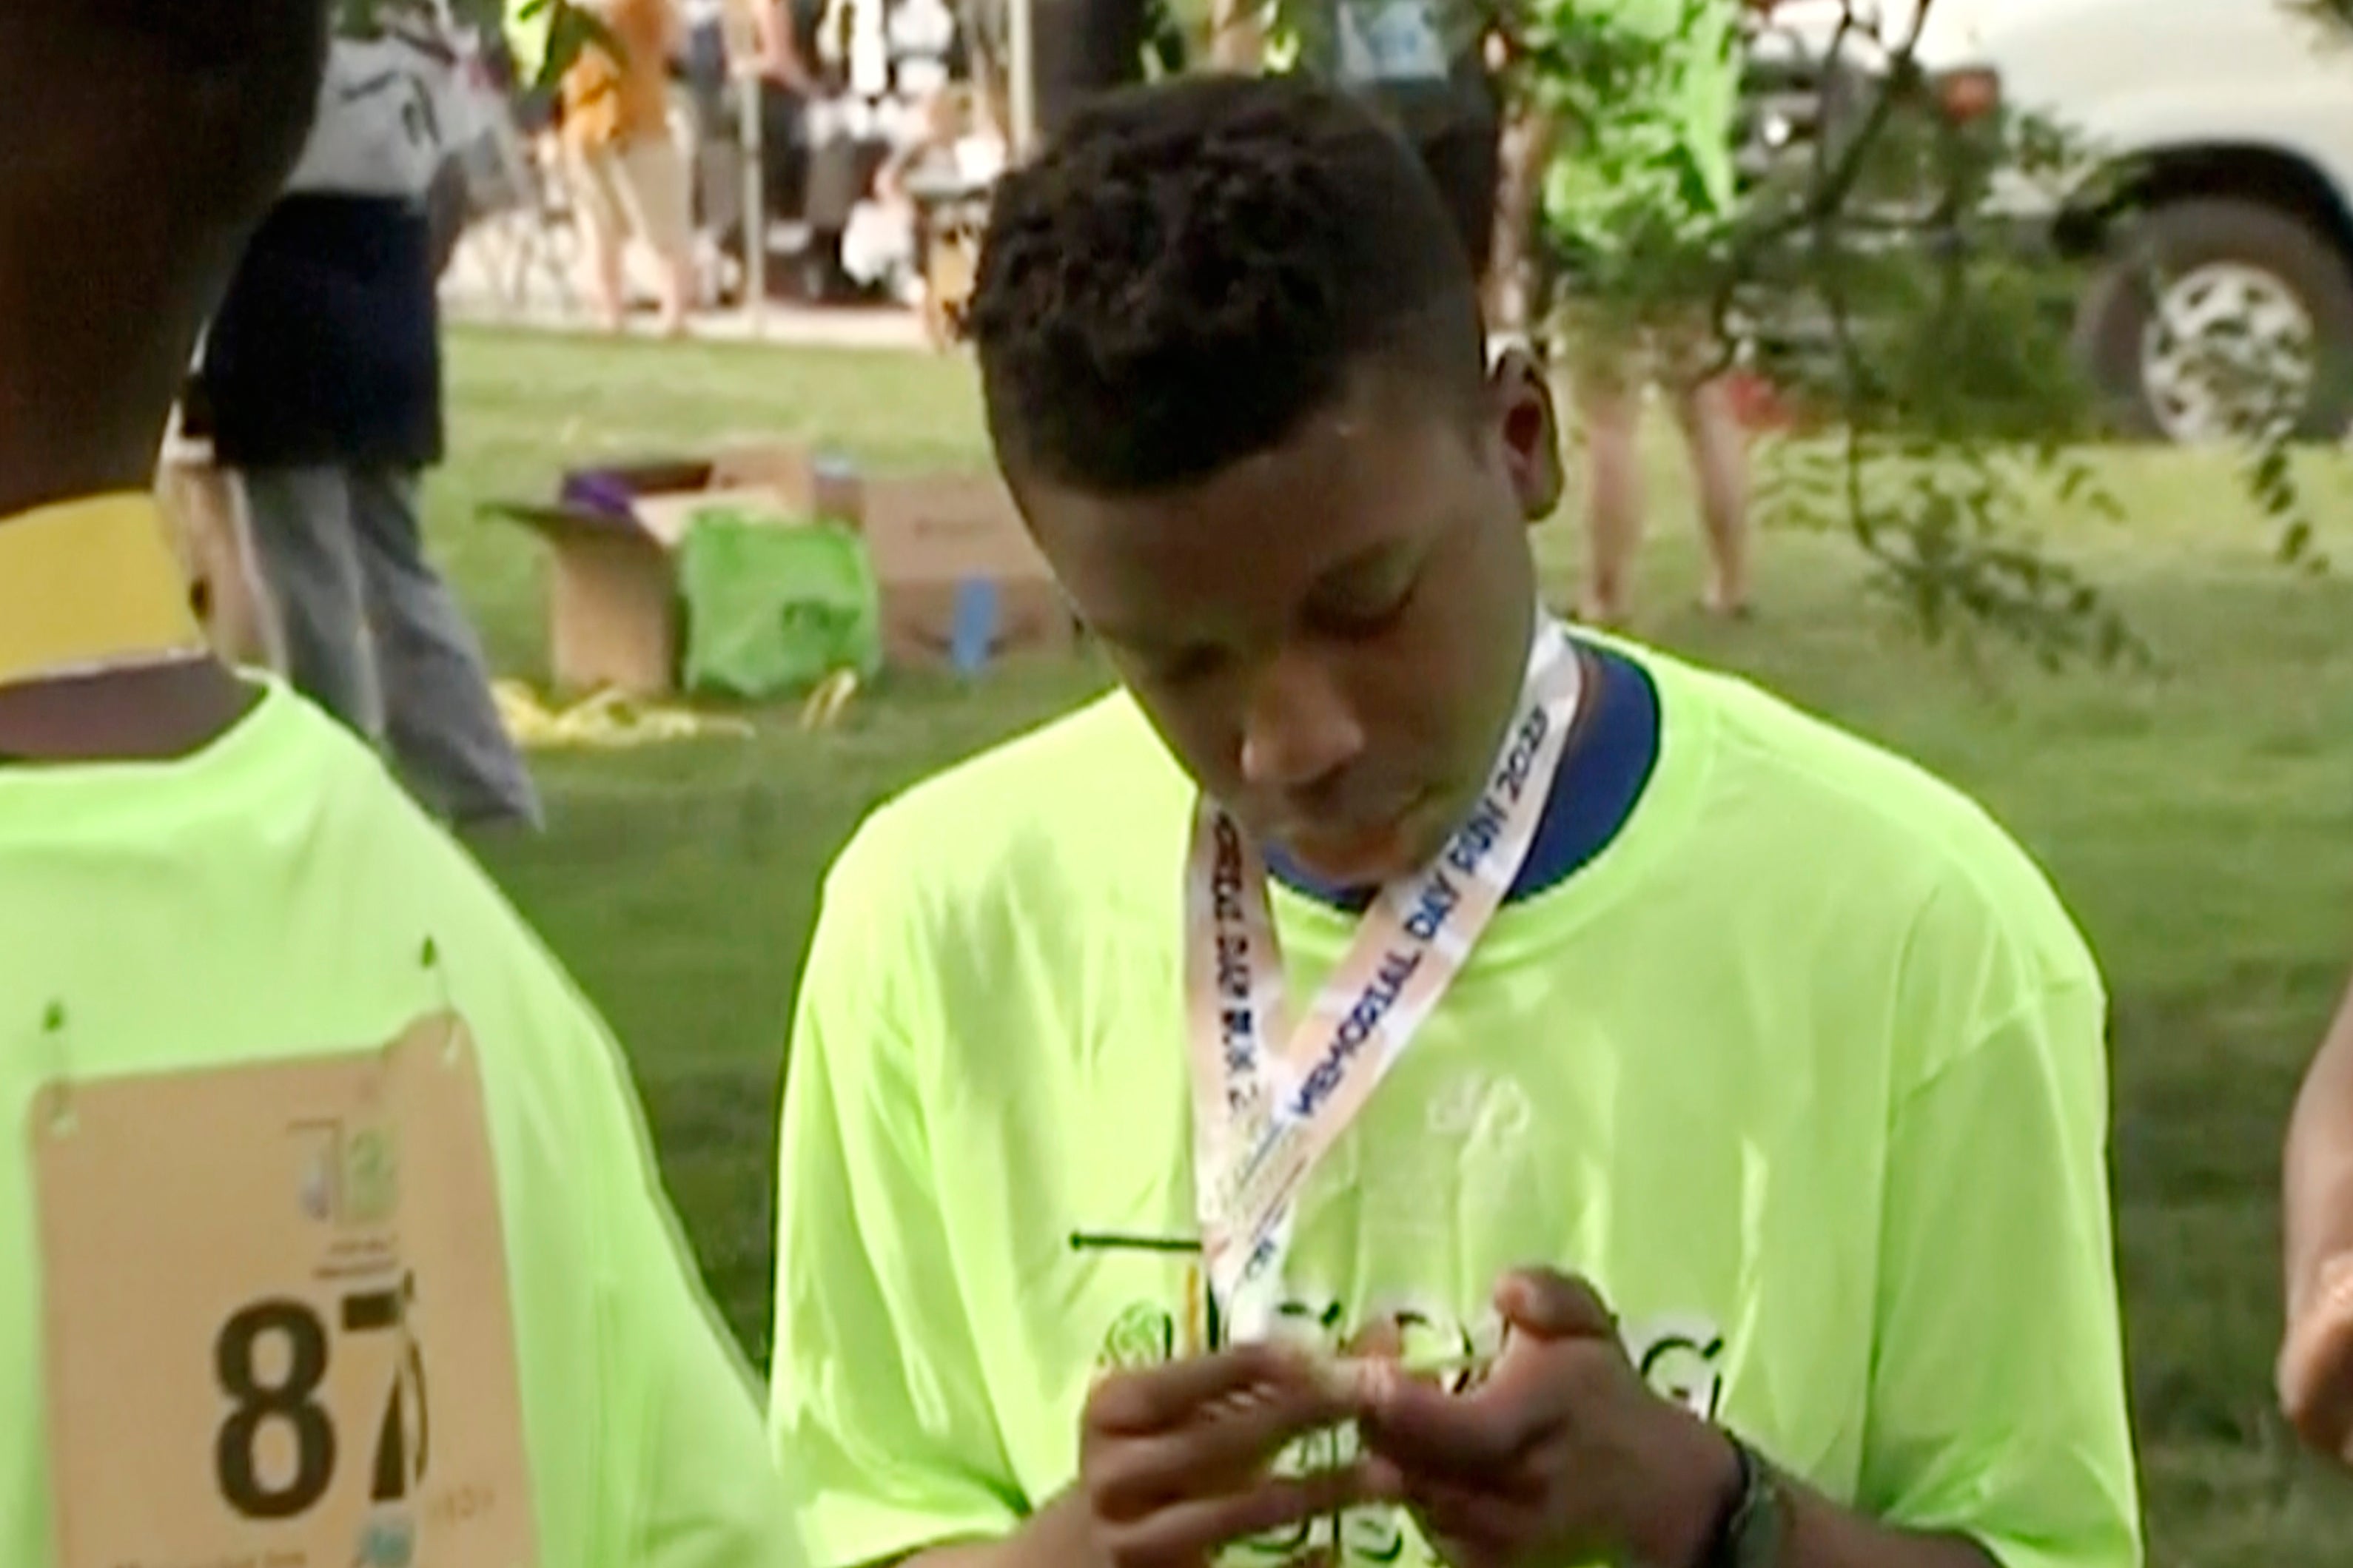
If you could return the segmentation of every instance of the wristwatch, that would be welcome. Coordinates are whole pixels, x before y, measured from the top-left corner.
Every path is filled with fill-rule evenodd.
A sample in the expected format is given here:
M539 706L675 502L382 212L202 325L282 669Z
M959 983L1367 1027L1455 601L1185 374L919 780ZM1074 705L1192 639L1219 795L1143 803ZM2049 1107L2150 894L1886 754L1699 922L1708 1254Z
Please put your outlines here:
M1770 1462L1734 1435L1725 1433L1737 1458L1737 1479L1732 1500L1715 1527L1698 1568L1780 1568L1787 1525L1787 1504L1782 1482Z

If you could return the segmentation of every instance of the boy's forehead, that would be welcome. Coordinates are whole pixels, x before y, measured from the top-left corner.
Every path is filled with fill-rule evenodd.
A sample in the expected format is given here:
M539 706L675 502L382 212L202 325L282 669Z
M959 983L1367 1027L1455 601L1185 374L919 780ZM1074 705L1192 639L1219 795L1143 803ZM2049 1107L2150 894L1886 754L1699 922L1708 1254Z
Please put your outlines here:
M1010 466L1017 493L1045 495L1059 518L1195 518L1206 512L1238 517L1269 507L1290 508L1303 489L1320 497L1319 513L1391 499L1400 480L1413 477L1424 485L1458 467L1435 459L1471 456L1477 447L1476 419L1466 416L1461 395L1375 369L1353 378L1342 396L1303 416L1279 440L1231 461L1205 479L1157 490L1104 493L1079 482L1057 482L1015 458Z
M1018 486L1039 543L1083 611L1098 604L1149 607L1209 605L1303 593L1335 572L1414 540L1455 515L1477 491L1476 456L1457 418L1427 403L1419 411L1352 403L1317 416L1280 446L1242 459L1202 483L1165 493L1108 497L1039 480Z

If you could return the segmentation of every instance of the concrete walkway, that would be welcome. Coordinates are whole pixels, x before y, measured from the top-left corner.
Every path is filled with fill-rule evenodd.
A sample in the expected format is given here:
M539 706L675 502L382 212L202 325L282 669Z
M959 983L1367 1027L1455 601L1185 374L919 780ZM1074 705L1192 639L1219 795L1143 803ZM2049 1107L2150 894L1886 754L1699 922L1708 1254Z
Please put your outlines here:
M763 343L782 346L932 353L919 319L911 312L890 309L823 309L793 305L771 305L758 319L744 310L697 313L689 325L691 341ZM586 334L596 330L584 312L545 307L518 310L479 299L444 295L445 319L451 322ZM649 316L633 315L628 330L631 336L652 338L656 331Z
M441 294L446 315L454 321L586 332L595 328L576 285L577 265L567 230L506 218L478 225L461 243L443 281ZM692 321L691 336L701 341L765 342L793 346L932 352L920 318L913 310L892 307L825 308L772 303L759 312L744 310L700 313ZM652 335L650 319L639 315L631 321L632 334Z

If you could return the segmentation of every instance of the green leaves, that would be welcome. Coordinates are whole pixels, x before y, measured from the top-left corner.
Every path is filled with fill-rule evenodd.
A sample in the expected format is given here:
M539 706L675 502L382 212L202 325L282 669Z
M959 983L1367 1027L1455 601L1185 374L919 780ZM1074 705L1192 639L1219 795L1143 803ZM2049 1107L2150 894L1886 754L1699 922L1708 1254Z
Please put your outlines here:
M1927 640L1968 642L1989 632L2018 646L2048 669L2077 661L2149 668L2154 653L2080 573L2041 551L2029 522L2062 507L2116 518L2122 510L2081 454L2063 447L2008 446L1987 441L1957 444L1915 435L1873 435L1850 428L1836 439L1776 442L1766 447L1757 491L1759 512L1779 525L1850 532L1873 564L1873 584Z

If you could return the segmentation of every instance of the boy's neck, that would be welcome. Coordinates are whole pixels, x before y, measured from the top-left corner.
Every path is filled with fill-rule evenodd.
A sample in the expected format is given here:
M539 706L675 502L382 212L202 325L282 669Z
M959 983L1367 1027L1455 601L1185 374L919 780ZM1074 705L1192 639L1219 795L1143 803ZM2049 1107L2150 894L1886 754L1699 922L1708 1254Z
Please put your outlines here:
M196 754L226 733L259 702L262 693L212 658L197 657L178 662L0 689L0 774L12 766L176 761Z

